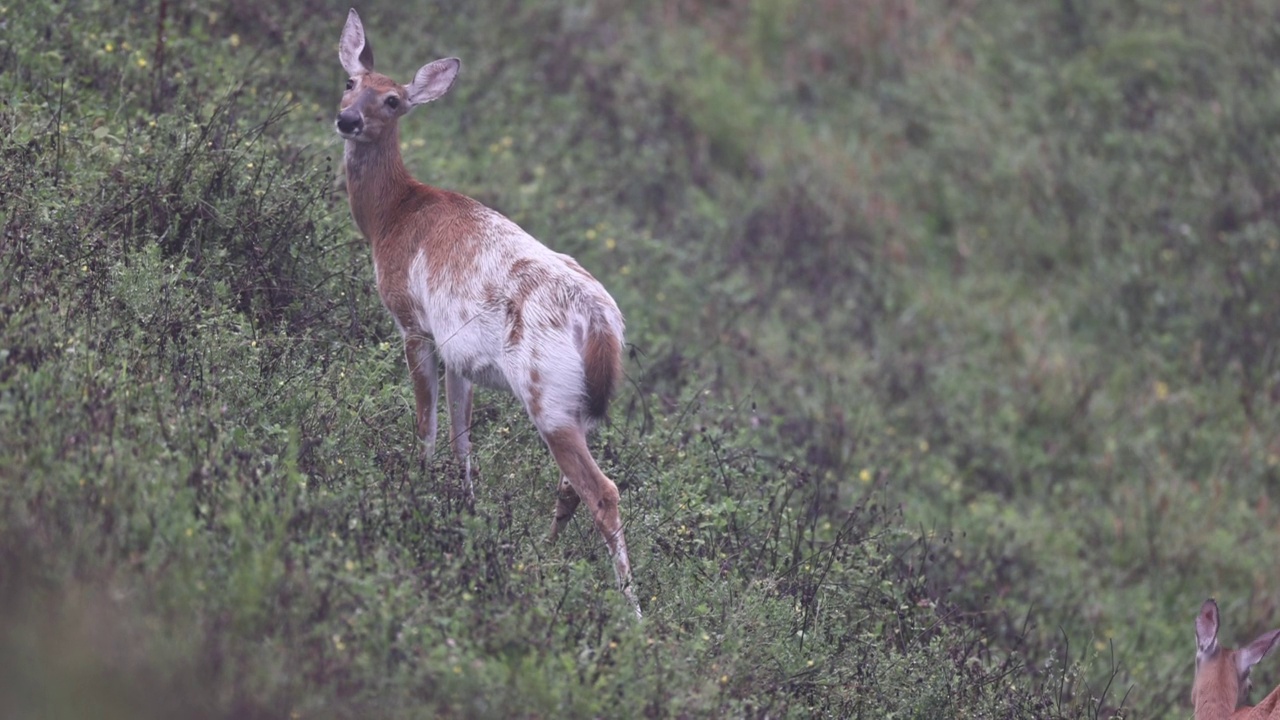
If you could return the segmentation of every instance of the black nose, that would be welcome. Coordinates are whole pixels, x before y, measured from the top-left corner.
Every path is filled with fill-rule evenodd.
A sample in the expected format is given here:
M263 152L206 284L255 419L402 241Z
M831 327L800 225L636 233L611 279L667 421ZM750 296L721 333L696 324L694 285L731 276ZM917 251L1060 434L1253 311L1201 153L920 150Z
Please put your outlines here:
M343 112L338 115L336 121L336 127L340 133L349 135L358 133L362 129L363 121L359 114Z

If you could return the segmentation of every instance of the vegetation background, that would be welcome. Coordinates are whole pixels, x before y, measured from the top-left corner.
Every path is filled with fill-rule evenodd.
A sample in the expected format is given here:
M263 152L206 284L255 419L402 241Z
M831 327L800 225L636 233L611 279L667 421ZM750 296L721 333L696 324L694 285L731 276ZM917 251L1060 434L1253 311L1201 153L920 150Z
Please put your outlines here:
M410 389L396 335L373 290L369 256L333 183L341 146L330 125L344 79L334 49L348 6L334 1L0 1L0 714L9 717L606 717L1187 718L1194 614L1205 596L1220 599L1229 644L1280 624L1280 226L1280 5L1262 0L733 0L372 2L360 7L380 68L404 80L425 61L457 54L465 68L452 93L403 122L404 155L418 177L486 201L600 277L629 318L629 383L595 445L606 471L618 481L646 620L630 619L590 525L579 518L558 546L546 544L556 471L518 406L497 393L477 396L478 504L465 510L443 450L423 476L415 462ZM1264 662L1254 684L1274 686L1280 667Z

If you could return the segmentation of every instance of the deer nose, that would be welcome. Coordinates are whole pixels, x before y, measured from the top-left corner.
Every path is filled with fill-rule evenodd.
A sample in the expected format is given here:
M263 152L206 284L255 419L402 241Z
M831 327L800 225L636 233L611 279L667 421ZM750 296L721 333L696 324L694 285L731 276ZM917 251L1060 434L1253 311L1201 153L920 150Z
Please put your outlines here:
M338 114L336 121L336 125L338 132L344 135L355 135L361 132L363 125L363 120L359 113L345 111Z

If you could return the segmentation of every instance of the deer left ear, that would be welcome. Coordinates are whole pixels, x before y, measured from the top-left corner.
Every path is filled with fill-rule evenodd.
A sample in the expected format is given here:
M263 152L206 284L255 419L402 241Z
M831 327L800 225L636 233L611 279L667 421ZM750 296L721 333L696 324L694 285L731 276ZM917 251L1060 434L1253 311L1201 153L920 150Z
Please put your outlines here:
M414 106L426 103L437 99L448 91L457 77L461 63L457 58L444 58L425 65L416 74L414 80L404 88L410 104Z
M1280 640L1280 628L1263 634L1247 646L1239 650L1236 656L1238 673L1243 674L1274 650Z
M350 76L355 77L373 71L374 67L373 51L367 39L360 19L353 7L350 11L340 39L339 48L340 63Z

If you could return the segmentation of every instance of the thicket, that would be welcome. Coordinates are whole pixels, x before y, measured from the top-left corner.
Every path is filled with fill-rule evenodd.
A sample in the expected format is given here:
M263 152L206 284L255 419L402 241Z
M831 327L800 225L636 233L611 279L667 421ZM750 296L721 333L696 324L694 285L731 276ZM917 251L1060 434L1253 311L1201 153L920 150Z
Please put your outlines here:
M595 445L605 471L618 481L646 620L632 623L589 526L546 545L555 469L518 406L496 393L477 396L477 507L460 503L445 452L419 473L402 354L372 286L368 255L332 182L340 147L330 124L343 79L334 50L346 4L42 2L0 9L0 707L13 716L508 716L1157 717L1185 715L1193 612L1212 593L1243 637L1277 624L1276 589L1280 298L1270 286L1277 264L1278 11L1269 3L981 3L748 0L721 3L521 2L360 6L381 69L402 78L434 57L460 55L464 72L450 95L405 120L404 153L417 176L486 201L594 272L628 315L630 382Z

